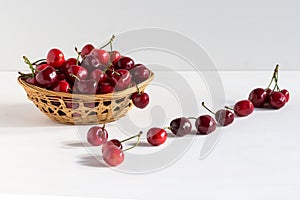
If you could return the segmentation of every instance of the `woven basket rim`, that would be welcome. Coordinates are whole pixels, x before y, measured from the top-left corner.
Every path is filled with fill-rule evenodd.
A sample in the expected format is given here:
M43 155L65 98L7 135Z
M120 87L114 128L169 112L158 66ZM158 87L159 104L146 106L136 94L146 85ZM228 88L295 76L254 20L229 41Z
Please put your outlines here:
M106 94L75 94L71 93L57 92L45 89L31 84L26 82L21 75L19 75L17 80L20 85L25 89L29 89L33 90L37 92L40 92L48 96L48 95L53 96L57 96L65 98L84 99L88 100L89 99L93 100L98 99L114 99L129 95L137 91L137 87L135 86L128 88L124 90ZM142 90L154 79L154 74L151 70L149 78L142 82L136 85Z

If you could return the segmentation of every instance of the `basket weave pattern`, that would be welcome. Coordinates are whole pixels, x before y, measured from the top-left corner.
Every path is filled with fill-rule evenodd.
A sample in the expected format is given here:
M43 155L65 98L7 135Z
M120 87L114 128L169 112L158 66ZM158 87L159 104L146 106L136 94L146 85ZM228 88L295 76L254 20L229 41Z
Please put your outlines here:
M120 118L126 115L133 105L131 99L131 95L138 90L135 86L122 91L106 94L87 95L56 92L35 86L28 83L20 77L17 78L19 83L25 90L29 99L45 114L54 121L65 124L102 124L118 120ZM141 92L145 90L146 86L154 79L154 74L151 72L151 76L145 81L137 85Z

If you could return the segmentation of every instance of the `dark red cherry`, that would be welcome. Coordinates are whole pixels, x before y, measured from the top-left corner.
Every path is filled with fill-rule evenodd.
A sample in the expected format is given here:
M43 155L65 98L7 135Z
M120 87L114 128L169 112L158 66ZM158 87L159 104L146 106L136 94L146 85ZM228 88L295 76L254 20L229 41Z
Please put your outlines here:
M131 58L127 57L122 57L122 59L121 57L117 63L116 68L119 69L125 69L129 71L133 69L135 66L134 62Z
M100 83L98 87L97 94L106 94L114 92L114 86L107 82L103 83Z
M117 51L113 51L109 52L110 54L110 60L113 65L116 65L120 58L121 58L121 54Z
M275 91L271 93L270 96L270 100L269 104L270 104L272 108L278 109L284 106L286 102L286 98L284 94L280 92Z
M36 74L40 71L41 71L50 65L43 63L45 64L41 64L37 66L36 67L35 74Z
M81 64L81 66L85 67L88 71L91 71L89 72L96 70L94 69L99 69L104 70L106 67L102 64L101 63L98 58L94 55L89 54L89 55L86 56L83 60Z
M120 91L126 89L130 86L131 82L131 76L128 70L122 69L118 69L120 70L116 70L110 77L112 83L115 87L116 92L117 91Z
M288 90L284 89L280 91L283 95L284 93L284 95L286 98L286 104L288 102L290 98L290 94Z
M77 78L80 80L83 80L87 78L88 76L88 72L84 67L76 65L74 65L70 67L67 71L66 75L69 82L74 83Z
M87 137L88 142L94 146L99 146L105 143L106 143L107 139L108 139L108 135L107 130L103 127L97 126L93 126L88 130Z
M35 77L30 77L25 80L25 81L30 84L34 85L38 85L37 84Z
M149 95L147 93L143 92L136 92L132 94L131 98L134 105L138 108L142 109L146 107L149 103Z
M89 80L84 80L76 81L75 84L75 88L77 89L76 91L82 94L96 94L97 88L98 88L98 84L96 80L91 79Z
M226 109L220 109L222 110L218 110L215 115L215 118L218 123L223 126L226 126L230 124L234 121L234 114L230 111Z
M268 88L264 91L266 91L266 99L265 104L269 104L269 102L270 98L269 98L271 93L274 92L269 88Z
M65 74L60 72L60 73L57 74L59 82L60 81L66 81L66 75Z
M90 54L90 52L94 49L96 48L91 44L87 44L84 46L83 47L80 54L82 58L83 58L89 54Z
M54 91L59 92L63 92L67 93L70 92L70 86L68 82L63 80L59 81L58 81L56 85L51 89Z
M136 83L140 83L148 79L150 75L150 70L143 65L142 64L138 64L138 66L137 64L133 70L131 70L132 77L132 81L133 79Z
M108 77L108 75L101 70L99 69L97 69L93 71L92 72L89 77L90 79L94 79L95 80L99 83L103 83L107 81Z
M70 58L66 60L60 68L60 71L64 73L66 73L68 69L69 68L73 65L76 65L77 61L77 59L75 58Z
M38 72L36 75L35 79L39 86L46 88L48 88L54 85L55 85L58 80L57 74L55 68L49 66L44 69Z
M98 59L101 64L106 65L109 63L110 59L109 53L106 50L102 49L93 49L90 54L95 56Z
M147 139L148 143L154 146L158 146L162 144L166 141L167 137L167 133L164 129L160 128L158 128L154 127L154 128L149 129L147 133Z
M61 67L65 60L64 57L63 53L59 49L53 48L55 49L52 49L48 52L47 57L47 64L55 68L57 68Z
M114 145L112 146L116 146L120 149L123 149L123 147L122 143L118 140L117 139L113 139L108 141L102 145L102 154L108 147Z
M242 101L238 101L234 106L234 111L236 115L242 117L250 115L254 110L254 106L252 102L248 100L240 100Z
M182 136L186 135L191 132L192 128L192 125L189 119L184 117L180 117L175 119L170 122L170 129L174 135L175 134L177 136Z
M206 135L207 134L209 134L213 132L214 130L215 132L216 126L216 122L214 118L213 118L209 115L203 115L199 117L198 117L195 123L196 128L198 132L198 133Z
M248 100L249 100L253 103L254 107L260 108L258 107L263 107L266 102L267 95L267 91L266 93L265 89L261 88L255 88L257 89L252 90L249 95Z

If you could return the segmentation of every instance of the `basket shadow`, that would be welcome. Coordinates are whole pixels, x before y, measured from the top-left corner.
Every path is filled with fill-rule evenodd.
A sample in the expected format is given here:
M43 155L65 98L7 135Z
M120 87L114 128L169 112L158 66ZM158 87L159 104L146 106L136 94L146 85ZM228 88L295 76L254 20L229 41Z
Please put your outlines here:
M64 126L61 124L57 123L53 121L43 114L32 104L28 104L24 103L25 104L20 104L0 105L1 114L0 117L0 127L35 127L54 126Z

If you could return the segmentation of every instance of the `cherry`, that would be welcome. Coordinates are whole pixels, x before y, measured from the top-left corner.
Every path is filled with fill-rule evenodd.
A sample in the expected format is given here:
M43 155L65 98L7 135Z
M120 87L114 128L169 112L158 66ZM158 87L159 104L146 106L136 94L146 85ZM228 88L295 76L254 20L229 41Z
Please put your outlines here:
M226 109L221 109L219 110L215 113L213 112L205 106L204 102L202 102L202 106L205 108L211 113L215 115L215 118L218 123L223 126L226 126L230 124L234 121L234 114L230 111L228 109L224 110Z
M64 62L65 61L64 56L61 50L55 48L53 49L52 49L48 52L47 57L47 64L55 68L57 68L61 67Z
M120 164L124 161L124 154L123 150L120 149L116 146L112 145L105 149L105 151L103 153L103 158L106 163L111 166L116 166Z
M147 139L148 143L154 146L158 146L162 144L166 141L167 137L167 133L164 129L160 128L158 128L154 127L154 128L149 129L147 133Z
M83 47L80 54L82 58L83 58L89 54L90 54L90 52L94 49L96 48L91 44L87 44L84 46Z
M25 81L30 84L34 85L38 85L37 84L35 77L30 77L25 80Z
M216 127L216 121L209 115L201 115L203 116L199 116L196 120L195 125L198 132L198 133L206 135L211 133L211 132L215 131Z
M89 129L87 134L87 138L88 142L94 146L99 146L103 144L107 141L108 135L106 128L105 130L105 125L101 126L103 127L98 126L94 126Z
M69 68L73 65L76 65L77 61L77 59L75 58L70 58L66 60L63 64L60 69L60 71L64 73L67 72L68 68Z
M101 49L93 49L90 54L94 56L98 59L101 64L106 65L109 63L110 59L109 53L105 50Z
M58 80L61 81L66 81L66 75L63 73L58 73L57 76L58 76Z
M172 132L174 134L177 136L182 136L186 135L191 132L192 128L192 125L189 119L184 117L180 117L175 119L170 122L170 128L169 128Z
M107 81L108 77L108 75L101 70L99 69L97 69L93 71L92 72L89 77L90 79L94 79L95 80L99 83L103 83Z
M286 102L286 98L284 94L280 92L275 91L271 93L270 96L270 100L269 104L272 105L270 106L276 109L278 109L284 106Z
M136 92L132 94L131 98L134 105L138 108L142 109L146 107L149 103L149 95L147 93L143 92Z
M112 83L115 87L116 90L119 91L126 89L130 86L131 82L131 76L128 70L123 69L119 69L119 70L114 71L110 77Z
M265 89L261 88L257 88L253 90L252 90L249 95L248 100L250 100L256 108L263 107L266 102L267 96L267 91L266 93Z
M110 146L116 146L120 149L123 149L123 146L121 142L117 139L113 139L108 141L102 145L102 153Z
M48 88L54 85L58 80L57 74L55 69L53 67L49 66L45 68L37 73L35 79L39 86L46 88Z
M67 79L72 83L74 83L77 77L79 80L83 80L87 78L88 76L88 72L84 67L76 65L72 65L67 71L66 76L67 74Z
M141 64L137 64L133 70L131 71L132 77L132 78L136 83L140 83L148 79L150 75L150 70L143 65Z
M122 59L121 57L117 63L116 68L119 69L125 69L129 71L135 67L134 62L131 58L127 57L122 57Z
M290 97L289 91L285 89L283 89L280 91L283 95L284 93L284 95L286 99L286 103L289 101Z
M43 63L45 64L41 64L37 66L36 65L35 74L36 74L40 71L41 71L50 65Z
M85 67L87 70L92 71L96 69L99 69L104 70L105 68L105 66L101 64L98 58L94 55L89 54L89 55L86 56L83 60L81 64L81 66Z
M238 101L234 106L234 111L236 115L241 117L250 115L254 110L254 106L252 102L248 100L240 100L242 101Z
M109 83L105 82L106 83L100 83L97 91L98 94L106 94L114 92L114 86Z
M121 54L117 51L111 51L110 53L109 51L110 57L110 62L114 65L116 65L120 58L121 58Z
M67 93L70 92L70 86L68 82L63 80L59 81L58 82L52 89L54 91L59 92L63 92Z
M95 94L97 90L98 84L96 80L90 79L88 80L84 80L76 81L75 84L76 91L82 94Z
M77 109L79 107L79 103L68 102L66 103L65 104L67 108Z
M273 91L269 88L268 88L264 91L266 91L266 97L265 104L268 104L270 99L269 100L270 95Z

